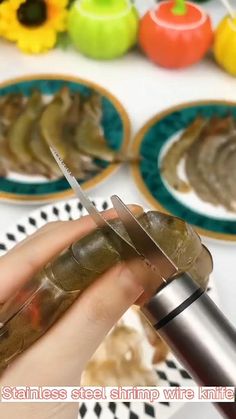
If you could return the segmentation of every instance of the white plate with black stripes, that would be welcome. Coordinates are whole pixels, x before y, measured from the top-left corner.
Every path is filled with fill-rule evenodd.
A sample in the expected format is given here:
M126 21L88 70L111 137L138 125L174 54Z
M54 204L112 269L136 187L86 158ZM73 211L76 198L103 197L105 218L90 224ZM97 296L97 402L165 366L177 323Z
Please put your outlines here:
M72 199L67 201L63 201L56 203L44 206L30 213L29 216L22 218L5 233L0 236L0 255L2 255L13 247L27 236L33 233L48 222L61 220L64 221L78 218L87 213L77 199ZM180 402L162 403L125 402L121 403L109 402L90 402L80 404L80 417L84 419L150 419L152 418L165 419L169 418L184 404ZM194 382L186 371L170 352L165 361L153 367L158 378L158 386L195 386ZM93 201L99 211L104 210L111 207L111 201L101 198L95 198ZM211 278L208 290L209 295L216 301L217 297ZM126 321L132 322L132 316L126 318ZM129 326L135 327L132 323Z

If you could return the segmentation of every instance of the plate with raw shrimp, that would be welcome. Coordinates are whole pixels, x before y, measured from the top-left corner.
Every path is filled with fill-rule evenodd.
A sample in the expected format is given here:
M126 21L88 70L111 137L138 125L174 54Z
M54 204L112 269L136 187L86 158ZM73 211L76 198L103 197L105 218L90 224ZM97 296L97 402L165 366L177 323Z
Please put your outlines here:
M86 386L159 386L186 387L196 385L188 373L170 352L167 347L160 339L142 316L136 307L132 307L122 318L102 343L87 366L82 378L82 384ZM85 209L76 198L47 205L37 209L18 221L4 233L0 234L0 256L48 222L60 220L64 221L78 218L86 214ZM85 403L80 404L80 418L89 419L95 418L110 419L149 419L153 418L168 419L182 406L182 402L151 403L147 400L146 402L128 401L118 403L102 401ZM111 206L110 200L102 198L94 198L94 203L99 211L105 210ZM207 286L207 293L217 302L217 296L212 276Z
M186 103L169 109L153 117L138 133L133 144L133 151L141 157L139 163L132 168L135 180L142 193L153 207L182 218L196 228L200 234L216 239L228 241L236 241L236 103L232 102L210 100Z
M0 85L0 199L18 202L30 202L47 201L69 197L73 194L51 155L49 145L54 146L61 154L67 165L82 184L84 188L91 188L113 173L127 157L127 152L130 136L130 124L128 116L122 105L110 92L94 83L70 76L50 75L40 75L38 76L29 76L7 81Z

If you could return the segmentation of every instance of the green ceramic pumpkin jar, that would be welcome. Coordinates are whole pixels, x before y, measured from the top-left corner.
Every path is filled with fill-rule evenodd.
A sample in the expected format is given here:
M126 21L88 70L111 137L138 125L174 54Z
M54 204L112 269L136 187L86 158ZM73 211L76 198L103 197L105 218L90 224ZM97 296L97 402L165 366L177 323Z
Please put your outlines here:
M72 42L79 51L85 55L97 59L112 59L123 55L136 44L137 40L139 17L136 9L133 5L130 0L76 0L73 4L69 12L68 29Z

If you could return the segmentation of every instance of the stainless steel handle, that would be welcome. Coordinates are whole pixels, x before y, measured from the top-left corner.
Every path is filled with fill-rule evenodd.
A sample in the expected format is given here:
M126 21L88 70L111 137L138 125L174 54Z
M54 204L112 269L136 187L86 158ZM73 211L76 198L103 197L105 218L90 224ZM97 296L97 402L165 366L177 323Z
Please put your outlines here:
M144 313L149 319L160 335L165 340L177 357L186 368L199 385L210 386L232 386L236 387L236 331L216 305L207 294L202 291L186 273L171 282L158 293L152 299L143 309ZM236 403L219 403L218 408L225 417L232 419L236 419Z

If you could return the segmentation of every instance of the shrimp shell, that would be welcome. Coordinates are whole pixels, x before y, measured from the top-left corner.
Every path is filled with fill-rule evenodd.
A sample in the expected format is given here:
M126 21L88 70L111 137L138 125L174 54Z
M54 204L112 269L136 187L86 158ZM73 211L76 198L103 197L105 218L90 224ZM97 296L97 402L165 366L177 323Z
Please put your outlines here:
M87 367L82 376L82 385L87 386L116 386L123 385L152 386L157 386L157 376L154 370L144 364L144 355L142 345L140 345L140 339L143 339L137 331L123 324L118 324L113 329L100 346L88 364Z

